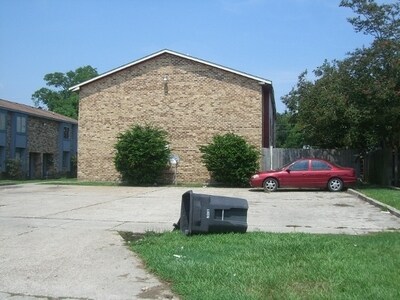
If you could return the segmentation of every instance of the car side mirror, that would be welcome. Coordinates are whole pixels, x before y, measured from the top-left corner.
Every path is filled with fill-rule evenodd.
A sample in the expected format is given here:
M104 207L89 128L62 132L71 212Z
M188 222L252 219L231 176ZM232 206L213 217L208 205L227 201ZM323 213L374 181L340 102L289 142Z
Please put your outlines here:
M286 172L289 173L292 171L290 169L286 169Z

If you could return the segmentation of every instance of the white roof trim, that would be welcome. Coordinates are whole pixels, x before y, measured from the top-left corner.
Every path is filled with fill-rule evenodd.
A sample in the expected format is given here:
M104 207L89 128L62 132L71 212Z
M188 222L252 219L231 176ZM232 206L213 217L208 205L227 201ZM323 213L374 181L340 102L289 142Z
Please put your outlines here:
M91 79L74 86L70 87L69 90L74 91L78 91L80 88L82 86L90 83L127 68L160 55L166 53L187 59L204 64L210 66L226 71L242 76L255 80L259 81L260 84L272 84L272 81L268 80L242 72L232 69L200 59L165 49L132 62L111 70Z

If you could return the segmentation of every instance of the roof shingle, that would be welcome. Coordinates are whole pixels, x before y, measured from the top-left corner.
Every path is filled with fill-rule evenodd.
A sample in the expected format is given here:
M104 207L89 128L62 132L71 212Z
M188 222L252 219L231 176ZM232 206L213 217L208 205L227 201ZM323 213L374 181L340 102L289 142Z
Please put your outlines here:
M78 124L77 120L68 117L54 112L41 109L32 107L24 104L21 104L9 101L2 99L0 99L0 109L4 109L7 110L26 114L32 116L48 119L57 121L70 123L74 124Z

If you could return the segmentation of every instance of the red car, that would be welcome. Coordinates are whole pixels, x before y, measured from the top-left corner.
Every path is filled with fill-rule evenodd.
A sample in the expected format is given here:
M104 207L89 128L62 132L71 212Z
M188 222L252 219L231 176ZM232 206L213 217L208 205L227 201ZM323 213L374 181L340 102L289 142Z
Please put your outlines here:
M341 167L325 160L311 158L309 159L300 159L288 164L280 169L260 172L252 176L250 182L250 186L257 188L263 188L267 191L276 191L277 188L284 188L288 187L293 188L327 188L331 191L336 192L355 184L357 180L355 170L352 168Z

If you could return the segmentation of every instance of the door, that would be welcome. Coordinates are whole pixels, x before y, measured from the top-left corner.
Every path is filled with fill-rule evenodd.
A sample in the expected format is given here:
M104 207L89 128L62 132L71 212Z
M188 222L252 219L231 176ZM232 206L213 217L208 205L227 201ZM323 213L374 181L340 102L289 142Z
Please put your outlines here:
M42 171L43 177L47 179L47 178L51 177L52 173L53 165L53 154L48 153L44 153L46 154L43 154L43 169Z
M41 178L41 157L40 153L30 152L29 155L29 177L30 179L34 179Z
M331 171L332 167L330 165L323 161L316 160L312 160L311 163L311 168L309 173L310 183L313 187L315 187L322 188L327 186L327 182L331 177Z
M288 187L309 187L310 185L310 180L308 176L309 166L309 160L299 160L294 163L287 168L288 175L286 177L285 182L280 185L284 185Z

